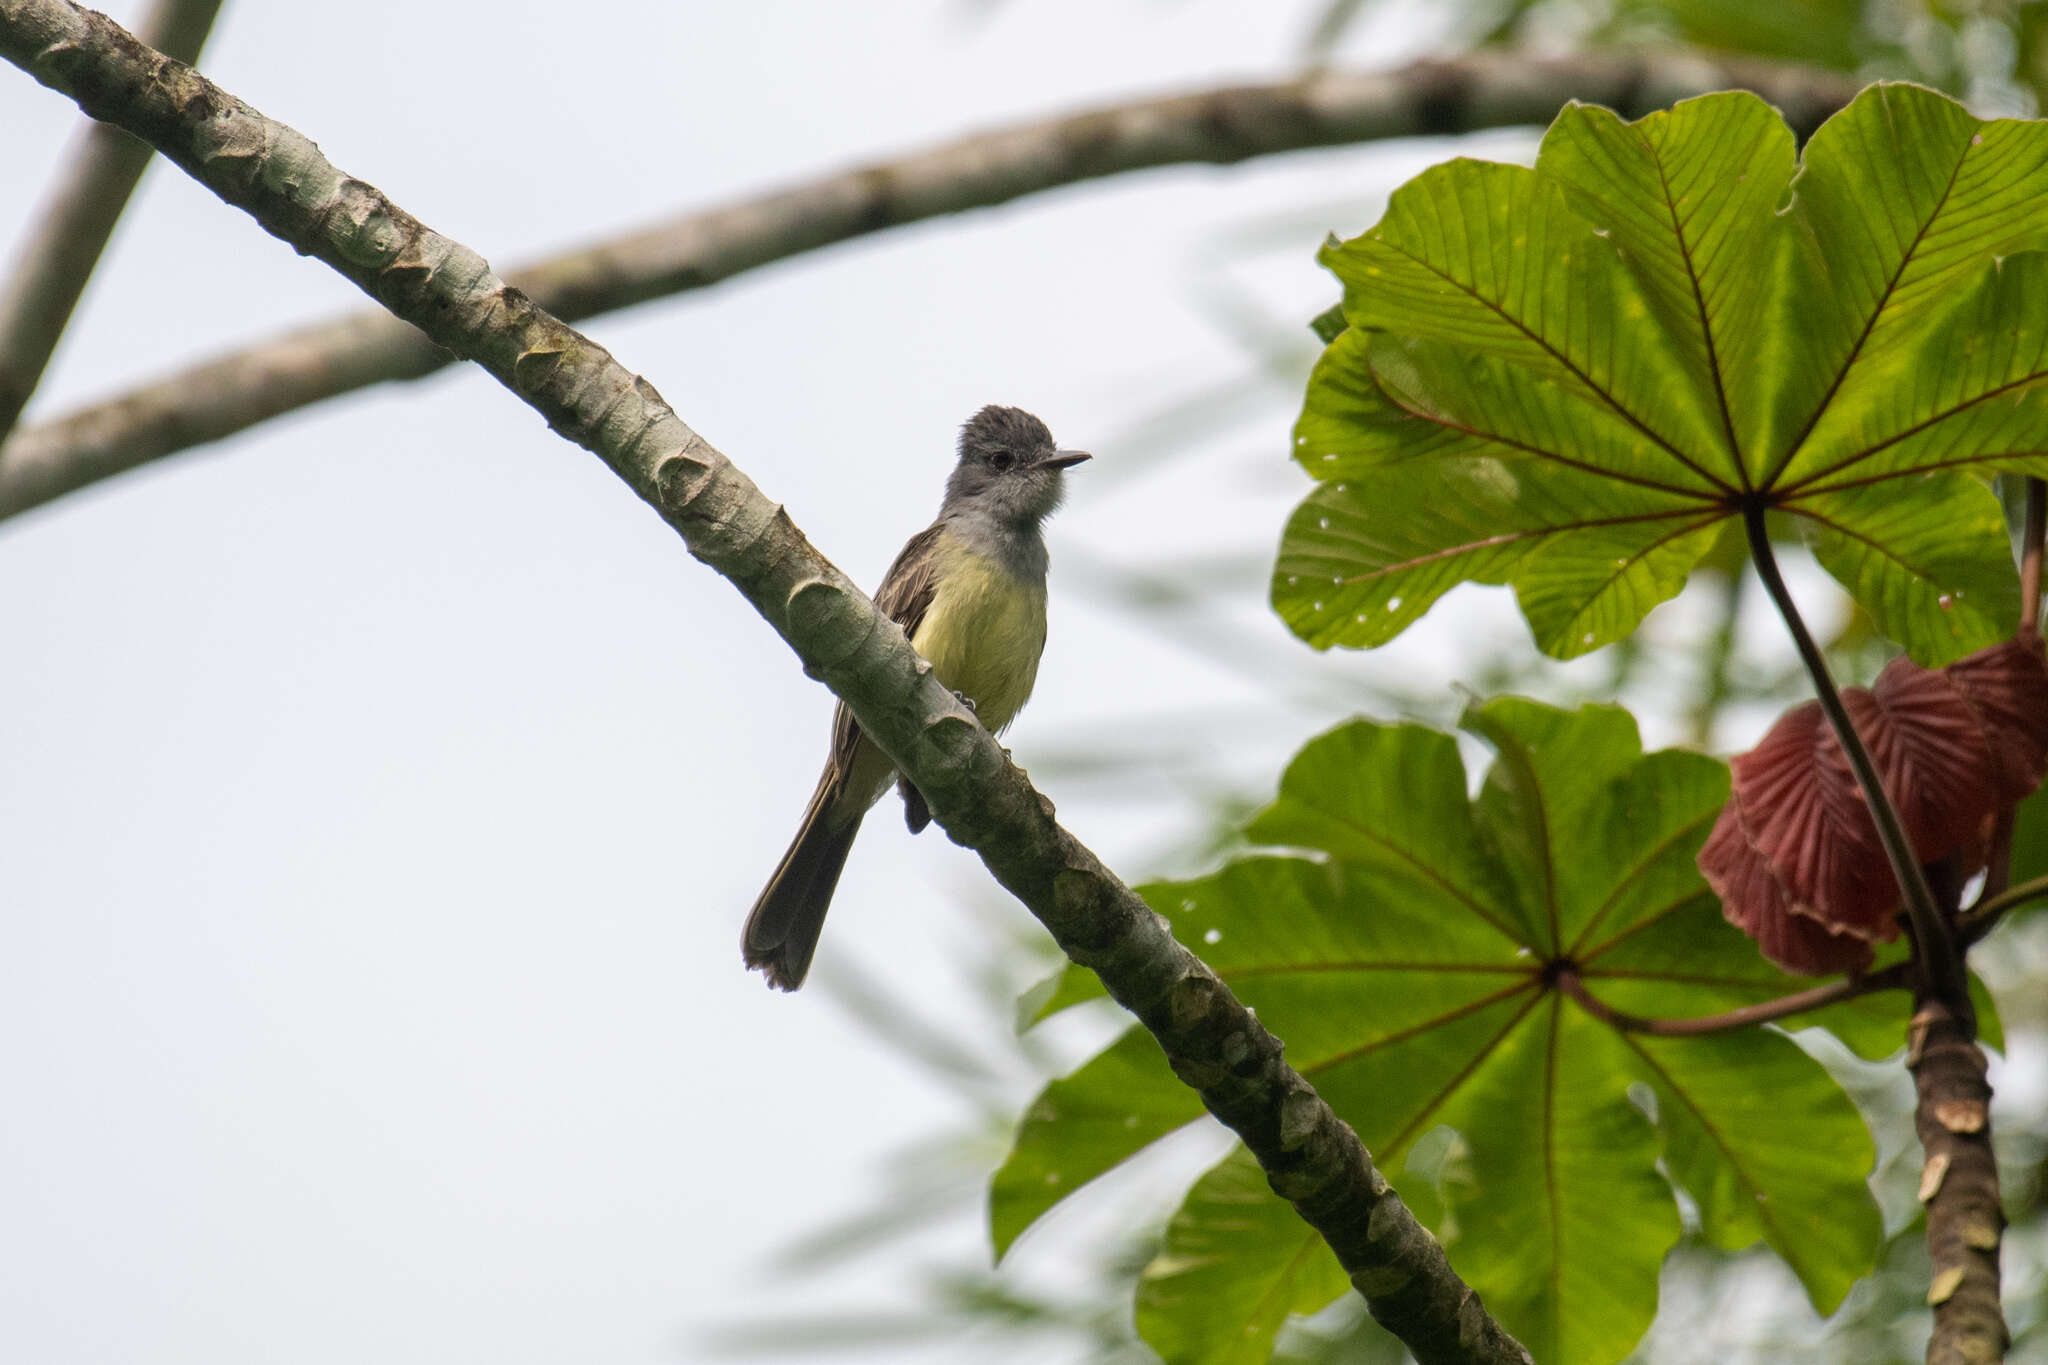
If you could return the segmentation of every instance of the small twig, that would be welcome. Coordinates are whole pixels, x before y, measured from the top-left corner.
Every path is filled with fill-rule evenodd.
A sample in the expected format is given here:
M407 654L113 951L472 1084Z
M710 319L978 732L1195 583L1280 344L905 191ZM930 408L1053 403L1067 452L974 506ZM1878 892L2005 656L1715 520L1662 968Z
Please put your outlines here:
M116 225L153 154L148 144L110 125L95 122L85 128L67 162L69 166L25 243L14 256L13 270L0 290L0 442L5 440L35 390ZM142 41L182 62L194 62L211 28L222 0L159 0L137 29Z
M1753 499L1743 508L1745 530L1759 576L1785 622L1815 688L1817 697L1853 772L1902 892L1916 952L1930 988L1948 1005L1955 1018L1973 1029L1974 1017L1960 955L1948 923L1939 910L1921 864L1909 845L1896 809L1839 695L1821 652L1810 635L1782 577L1766 532L1764 503Z
M1808 1012L1885 989L1905 989L1911 985L1909 964L1900 963L1865 976L1844 979L1815 988L1717 1014L1684 1018L1654 1018L1634 1015L1614 1009L1590 994L1578 972L1568 969L1557 973L1556 986L1592 1015L1623 1032L1669 1037L1691 1037L1746 1028Z
M1986 936L2005 914L2029 901L2048 896L2048 876L2042 876L1997 892L1991 891L1988 886L1977 902L1957 923L1957 936L1965 946L1972 945Z

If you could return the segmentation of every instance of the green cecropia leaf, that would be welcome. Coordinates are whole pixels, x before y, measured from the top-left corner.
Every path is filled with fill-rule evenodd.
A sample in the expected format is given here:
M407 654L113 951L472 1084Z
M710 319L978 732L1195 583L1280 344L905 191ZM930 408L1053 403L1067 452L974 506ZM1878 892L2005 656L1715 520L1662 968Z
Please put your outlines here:
M1168 1227L1162 1251L1145 1272L1138 1289L1135 1318L1141 1336L1168 1361L1220 1365L1259 1365L1269 1357L1278 1331L1291 1314L1313 1312L1350 1290L1349 1280L1327 1243L1270 1192L1258 1163L1241 1146L1197 1181ZM1218 1321L1237 1325L1234 1331L1216 1332Z
M1718 1246L1766 1242L1786 1258L1824 1312L1872 1265L1882 1235L1866 1180L1874 1150L1853 1105L1820 1065L1775 1031L1680 1039L1621 1032L1560 989L1568 970L1608 1008L1646 1017L1708 1014L1801 990L1724 921L1693 860L1729 790L1726 765L1694 753L1643 753L1632 718L1612 706L1565 711L1506 697L1473 706L1464 724L1496 753L1475 798L1453 737L1418 726L1352 722L1310 742L1249 835L1300 855L1243 857L1206 878L1144 887L1145 897L1281 1039L1291 1061L1360 1135L1406 1199L1445 1232L1452 1263L1539 1360L1591 1365L1625 1356L1654 1313L1658 1268L1681 1231L1673 1181L1690 1193ZM1140 1291L1140 1331L1170 1362L1261 1360L1288 1314L1316 1311L1346 1287L1327 1251L1238 1152L1192 1189ZM1136 1028L1039 1096L992 1188L992 1230L999 1251L1071 1192L1203 1114L1145 1032ZM1882 1056L1903 1042L1909 1002L1895 993L1868 996L1790 1022L1834 1026L1856 1050ZM1427 1136L1449 1127L1461 1142L1457 1178L1441 1187L1407 1161ZM1091 974L1074 967L1044 999L1048 1014L1100 993Z
M1512 584L1540 647L1565 658L1619 639L1680 587L1728 521L1755 507L1797 519L1823 565L1919 663L1936 667L2006 636L2017 611L2016 577L1989 476L2048 473L2048 257L2033 253L2048 240L2048 123L1979 120L1936 92L1892 83L1871 88L1817 132L1801 158L1777 112L1747 93L1712 94L1629 124L1605 109L1571 106L1550 127L1534 169L1458 160L1431 169L1396 192L1378 226L1321 254L1343 283L1345 323L1316 366L1296 433L1296 456L1320 482L1288 522L1273 582L1273 602L1294 631L1317 646L1377 646L1395 637L1458 582Z

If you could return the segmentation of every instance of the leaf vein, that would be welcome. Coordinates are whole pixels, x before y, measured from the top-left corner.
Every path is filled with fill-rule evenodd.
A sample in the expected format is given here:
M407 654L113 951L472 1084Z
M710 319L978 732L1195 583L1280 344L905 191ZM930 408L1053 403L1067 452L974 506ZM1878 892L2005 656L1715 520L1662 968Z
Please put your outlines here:
M1968 158L1966 147L1957 157L1943 191L1925 220L1913 234L1889 279L1882 285L1856 340L1838 368L1819 404L1761 482L1761 486L1770 488L1789 465L1838 394L1845 378L1856 362L1886 307L1893 299L1906 272L1914 262L1928 232L1938 221L1954 189L1962 167ZM1898 222L1892 218L1892 206L1886 202L1886 213L1896 236L1900 235Z
M1687 822L1651 849L1629 869L1594 913L1565 954L1574 958L1589 937L1626 892L1675 846L1703 825L1719 817L1718 809Z
M1682 451L1668 439L1653 429L1595 381L1553 344L1503 307L1432 263L1396 243L1382 239L1384 244L1469 297L1508 323L1569 372L1616 414L1712 486L1726 493L1734 491Z

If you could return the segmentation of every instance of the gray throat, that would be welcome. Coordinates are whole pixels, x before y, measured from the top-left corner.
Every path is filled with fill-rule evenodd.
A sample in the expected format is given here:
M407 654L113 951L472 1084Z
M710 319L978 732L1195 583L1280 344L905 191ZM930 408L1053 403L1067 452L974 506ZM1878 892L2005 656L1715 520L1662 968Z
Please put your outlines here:
M943 506L938 521L949 533L961 539L974 552L994 560L1019 581L1042 586L1047 578L1048 557L1040 519L1022 523L992 515L988 510L968 503Z

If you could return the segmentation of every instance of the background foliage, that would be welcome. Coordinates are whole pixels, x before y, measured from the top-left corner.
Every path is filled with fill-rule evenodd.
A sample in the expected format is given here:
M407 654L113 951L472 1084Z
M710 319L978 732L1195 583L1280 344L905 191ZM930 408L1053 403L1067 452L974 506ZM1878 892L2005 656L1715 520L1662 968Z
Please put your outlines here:
M1765 1233L1702 1160L1700 1137L1660 1103L1664 1167L1685 1190L1679 1249L1665 1267L1659 1320L1638 1353L1642 1360L1916 1360L1924 1330L1925 1264L1914 1220L1910 1095L1892 1059L1901 1019L1888 1016L1867 1031L1846 1025L1865 1057L1810 1029L1783 1047L1782 1064L1805 1076L1817 1058L1847 1089L1879 1138L1871 1222L1847 1221L1833 1272L1810 1268L1804 1293L1783 1269L1744 1250ZM1671 40L1811 62L1867 77L1908 77L1959 93L1986 115L2033 113L2042 80L2040 5L1807 4L1773 5L1532 3L1462 6L1447 44L1532 44L1548 49ZM1047 1330L1090 1358L1146 1357L1131 1328L1176 1359L1197 1357L1194 1339L1178 1335L1173 1308L1191 1302L1244 1324L1253 1350L1280 1326L1276 1305L1311 1310L1342 1287L1281 1220L1257 1239L1271 1196L1238 1156L1223 1155L1153 1241L1141 1237L1075 1297L1048 1296L1010 1319L1015 1330ZM1738 652L1756 593L1727 542L1705 550L1705 571L1680 605L1696 628L1626 640L1594 656L1599 672L1558 675L1506 640L1476 659L1467 677L1483 692L1512 691L1569 702L1609 686L1639 707L1659 708L1699 743L1741 732L1746 718L1805 694L1805 681L1768 649ZM1191 1117L1168 1091L1149 1084L1134 1039L1045 1090L1045 1111L1101 1113L1095 1146L1064 1149L1065 1168L1032 1138L1046 1112L1026 1112L1020 1144L994 1182L993 1220L1000 1251L1038 1214L1110 1165ZM2041 1098L2008 1078L2001 1086L2000 1140L2012 1229L2006 1250L2008 1311L2018 1360L2048 1359L2039 1338L2048 1232L2039 1167L2048 1143ZM1287 864L1252 860L1200 881L1156 884L1147 895L1218 966L1249 948L1250 925L1228 915L1242 879L1281 877ZM1348 1302L1280 1335L1279 1360L1393 1360L1400 1355ZM2048 970L2048 933L2022 918L1973 957L2011 1003ZM1381 1134L1366 1140L1449 1197L1471 1180L1474 1153L1413 1132L1390 1153ZM1272 318L1241 329L1258 375L1306 376L1315 345ZM1868 679L1885 652L1871 616L1848 609L1827 644L1843 675ZM1259 796L1245 789L1219 791L1217 833L1166 855L1176 865L1204 865L1236 845L1231 831ZM1228 1228L1276 1256L1249 1300L1209 1278L1231 1253ZM1449 719L1428 696L1369 681L1358 688L1357 710ZM1156 1200L1175 1180L1136 1172L1086 1189L1073 1203ZM1311 59L1327 51L1374 6L1340 1L1324 8L1304 45ZM1160 585L1124 599L1143 614L1204 613L1192 589ZM1026 1017L1044 1017L1085 1000L1087 984L1068 977L1026 995ZM1256 1001L1284 1037L1314 1039L1313 1009ZM1281 802L1249 828L1253 840L1329 848L1273 822L1288 800L1283 782ZM1175 567L1178 582L1241 583L1236 566L1196 560ZM1314 926L1317 894L1260 884L1257 895L1303 902L1299 923ZM2021 847L2034 849L2048 807L2038 796L2023 809ZM1879 1266L1823 1325L1813 1308L1832 1309L1870 1258ZM1188 1170L1193 1160L1179 1138L1151 1164ZM1224 257L1268 244L1272 227L1231 242ZM2015 1011L2011 1026L2033 1036L2042 1023L2033 1010ZM1429 593L1397 610L1403 624L1428 607ZM1230 317L1256 316L1256 298L1234 300ZM1135 1291L1136 1323L1123 1322L1118 1301ZM1337 742L1341 731L1309 744L1298 763ZM1929 649L1932 658L1961 652L1960 637ZM1644 1013L1690 1013L1664 998ZM1451 1235L1470 1232L1452 1211ZM1170 435L1177 413L1155 420Z

